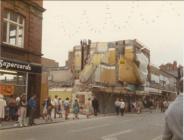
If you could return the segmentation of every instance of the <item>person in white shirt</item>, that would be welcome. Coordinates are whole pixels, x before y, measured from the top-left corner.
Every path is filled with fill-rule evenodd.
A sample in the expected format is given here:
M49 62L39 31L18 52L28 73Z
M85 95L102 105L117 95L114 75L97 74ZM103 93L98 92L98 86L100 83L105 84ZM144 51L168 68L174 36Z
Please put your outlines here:
M4 99L3 95L0 94L0 127L1 125L2 120L5 118L5 109L6 105L7 105L5 100Z
M114 104L115 106L116 114L119 115L120 109L120 103L119 98L117 98Z
M58 109L59 102L58 101L58 96L56 95L53 101L54 105L54 117L56 120L56 116Z
M122 117L124 114L125 107L125 103L122 98L121 100L120 98L120 112Z
M163 133L162 140L183 140L183 80L182 78L179 82L179 90L180 94L177 97L174 102L171 103L165 113L165 124Z

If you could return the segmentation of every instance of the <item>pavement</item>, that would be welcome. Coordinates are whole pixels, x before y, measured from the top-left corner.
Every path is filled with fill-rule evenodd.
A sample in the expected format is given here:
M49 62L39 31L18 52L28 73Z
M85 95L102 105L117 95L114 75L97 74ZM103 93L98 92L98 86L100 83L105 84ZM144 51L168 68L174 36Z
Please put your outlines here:
M145 112L141 114L126 114L122 117L123 116L114 116L116 115L107 116L93 117L89 119L82 119L55 123L42 125L38 125L30 127L17 128L11 129L0 130L0 140L161 140L163 130L164 120L164 114L155 112L151 113Z
M36 118L34 122L36 126L37 125L40 125L53 123L57 123L61 122L66 121L63 117L61 118L60 119L58 115L55 120L54 118L52 121L46 121L42 118ZM0 130L5 129L10 129L20 127L18 123L19 122L13 121L3 121L1 126L0 124ZM79 118L81 119L85 119L86 117L85 115L79 114ZM73 116L74 118L73 114L70 114L69 116L69 120L73 120ZM26 124L28 124L28 118L26 118L25 127L30 127Z

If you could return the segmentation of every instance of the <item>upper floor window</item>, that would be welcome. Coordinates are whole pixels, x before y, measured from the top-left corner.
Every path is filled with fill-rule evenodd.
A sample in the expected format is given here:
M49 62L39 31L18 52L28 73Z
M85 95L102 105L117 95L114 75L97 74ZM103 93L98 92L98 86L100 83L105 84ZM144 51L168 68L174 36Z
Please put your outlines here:
M3 16L3 42L11 45L23 48L24 46L24 21L25 23L24 17L19 14L16 13L12 11L5 10Z

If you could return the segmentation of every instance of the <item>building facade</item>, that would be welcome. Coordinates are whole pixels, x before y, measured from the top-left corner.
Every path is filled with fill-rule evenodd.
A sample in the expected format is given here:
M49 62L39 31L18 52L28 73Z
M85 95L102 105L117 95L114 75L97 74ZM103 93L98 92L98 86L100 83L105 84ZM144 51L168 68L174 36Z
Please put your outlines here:
M168 100L172 100L175 99L175 98L177 94L177 77L173 74L167 72L155 66L151 65L150 67L151 77L149 84L146 88L145 90L148 94L162 96L160 97L167 98Z
M0 10L1 8L0 29L1 33L0 40L0 81L1 79L0 88L1 94L8 96L12 95L16 97L22 94L26 94L29 99L33 94L36 94L38 98L38 102L40 100L41 86L41 58L42 54L41 50L42 34L42 14L45 10L43 7L43 0L2 0Z

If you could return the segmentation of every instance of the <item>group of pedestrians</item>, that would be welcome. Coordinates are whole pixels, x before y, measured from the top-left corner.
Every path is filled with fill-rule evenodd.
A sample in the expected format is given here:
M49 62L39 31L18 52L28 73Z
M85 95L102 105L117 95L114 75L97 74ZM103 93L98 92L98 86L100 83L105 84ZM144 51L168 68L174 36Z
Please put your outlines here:
M82 110L82 107L80 107L78 99L76 99L72 102L68 97L64 100L63 100L57 96L56 95L54 99L51 99L49 96L48 98L44 100L43 105L43 111L42 116L44 120L49 121L53 121L53 119L56 119L56 116L59 115L59 118L62 118L64 114L64 119L67 120L69 119L69 114L72 113L73 113L73 119L79 119L79 113L81 112L85 113L87 118L89 118L93 113L96 117L99 111L99 103L96 97L95 96L93 100L92 101L89 97L85 104Z
M70 103L69 98L66 98L65 101L61 101L63 100L60 98L58 98L57 94L53 100L49 97L44 100L43 105L43 113L42 115L44 120L49 121L54 121L52 120L57 118L56 117L58 114L59 118L62 118L63 116L63 108L65 112L65 119L68 119L68 116L70 107ZM53 113L53 118L52 116Z
M4 96L0 94L0 126L3 119L4 120L9 120L18 122L15 124L18 125L21 127L27 125L33 125L34 123L35 114L37 107L36 99L36 95L34 95L27 101L27 96L24 94L23 94L19 97L16 98L16 99L12 96L6 101L4 98ZM27 119L27 110L29 110L29 119Z
M117 98L115 102L115 107L116 113L117 115L121 114L122 117L124 115L125 107L125 103L121 97L121 99Z
M123 100L123 98L117 98L114 103L115 107L116 114L118 115L121 114L119 113L124 114L125 111L133 112L139 114L141 113L143 109L148 109L149 112L152 113L152 110L156 109L156 112L165 112L168 107L170 102L165 98L161 98L155 99L149 97L145 97L143 98L139 98L132 100L128 102L128 101Z

